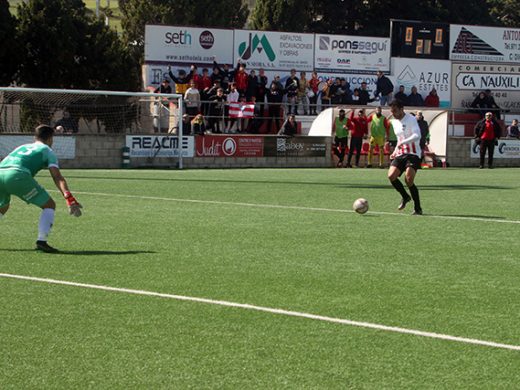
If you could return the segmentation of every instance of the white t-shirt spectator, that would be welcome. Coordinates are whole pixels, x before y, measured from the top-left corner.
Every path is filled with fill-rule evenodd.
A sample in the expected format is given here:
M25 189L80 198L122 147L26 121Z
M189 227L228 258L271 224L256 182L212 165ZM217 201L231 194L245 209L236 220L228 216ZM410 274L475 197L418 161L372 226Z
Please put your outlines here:
M200 94L197 88L194 88L190 87L186 92L184 96L186 107L191 108L199 108L200 106Z

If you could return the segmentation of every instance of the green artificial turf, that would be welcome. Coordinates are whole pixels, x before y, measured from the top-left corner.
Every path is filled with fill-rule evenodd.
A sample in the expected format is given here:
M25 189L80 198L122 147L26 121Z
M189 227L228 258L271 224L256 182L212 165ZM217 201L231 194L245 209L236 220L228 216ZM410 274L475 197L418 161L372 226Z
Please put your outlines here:
M189 170L184 171L120 170L63 170L71 188L84 207L84 216L78 219L67 216L63 200L54 192L58 205L54 229L49 242L63 251L57 255L33 252L40 210L15 199L8 214L1 220L0 273L31 276L235 302L516 345L520 345L520 206L520 169L475 170L471 169L424 170L417 175L425 216L411 216L411 204L402 214L395 211L400 197L389 184L384 170L374 169ZM0 343L0 388L357 388L516 388L520 382L520 351L514 351L227 307L198 303L10 279L0 277ZM370 210L365 216L350 212L353 201L361 196L369 200ZM36 178L49 190L54 189L50 177L45 172Z

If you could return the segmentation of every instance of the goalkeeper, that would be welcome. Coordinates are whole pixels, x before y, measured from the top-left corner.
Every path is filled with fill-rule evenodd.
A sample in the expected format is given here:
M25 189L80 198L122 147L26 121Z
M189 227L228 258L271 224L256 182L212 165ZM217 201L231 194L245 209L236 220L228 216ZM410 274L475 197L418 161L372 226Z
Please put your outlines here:
M38 238L36 242L36 249L48 253L54 253L59 251L47 244L47 238L54 222L56 204L44 188L37 183L34 177L41 169L48 168L56 186L62 193L67 203L70 214L77 217L81 216L81 206L70 193L67 183L60 172L57 158L51 148L53 141L54 129L45 125L40 125L35 130L35 142L18 147L7 156L0 164L0 219L5 215L9 208L11 195L15 195L29 204L34 204L42 209L38 229Z

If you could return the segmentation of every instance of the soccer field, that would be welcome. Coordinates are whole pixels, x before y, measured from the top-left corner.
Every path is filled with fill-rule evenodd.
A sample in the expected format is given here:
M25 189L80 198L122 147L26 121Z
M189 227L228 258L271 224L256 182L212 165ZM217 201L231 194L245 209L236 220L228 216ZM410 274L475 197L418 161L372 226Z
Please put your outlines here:
M16 199L7 215L0 222L2 237L0 244L0 388L241 388L321 388L325 389L382 388L518 388L520 381L520 169L441 169L419 171L416 181L422 197L424 216L411 216L411 204L403 213L395 210L401 198L388 182L385 171L376 169L250 170L64 170L64 175L85 212L79 220L67 215L64 201L53 191L58 207L50 244L63 251L57 255L34 252L39 210ZM371 210L364 216L351 212L352 201L360 197L368 198ZM43 172L37 179L48 189L54 189L49 174Z

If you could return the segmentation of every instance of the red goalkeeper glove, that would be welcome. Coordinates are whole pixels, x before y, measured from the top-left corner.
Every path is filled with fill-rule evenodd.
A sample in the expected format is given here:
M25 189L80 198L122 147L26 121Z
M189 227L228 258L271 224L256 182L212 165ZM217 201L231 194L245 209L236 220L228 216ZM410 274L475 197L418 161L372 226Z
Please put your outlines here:
M64 195L69 210L69 214L78 217L82 215L81 208L83 207L79 203L70 192L65 192Z

